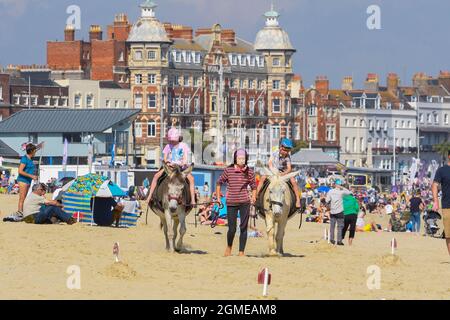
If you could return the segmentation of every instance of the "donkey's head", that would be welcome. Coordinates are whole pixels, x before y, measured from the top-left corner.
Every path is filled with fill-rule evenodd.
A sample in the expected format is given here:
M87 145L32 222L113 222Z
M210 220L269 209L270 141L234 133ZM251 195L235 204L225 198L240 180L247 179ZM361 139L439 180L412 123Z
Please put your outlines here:
M266 175L269 177L270 183L267 190L268 192L268 200L272 211L274 215L282 215L284 206L289 205L285 203L286 195L289 190L287 183L289 180L299 174L299 171L295 172L282 176L280 176L280 173L275 171L270 171L269 169L265 168Z
M164 164L164 170L168 176L168 187L166 197L167 197L168 209L173 213L175 213L180 205L182 205L187 201L184 197L184 192L186 177L193 171L193 166L190 166L187 170L182 171L180 167L176 165L172 167Z

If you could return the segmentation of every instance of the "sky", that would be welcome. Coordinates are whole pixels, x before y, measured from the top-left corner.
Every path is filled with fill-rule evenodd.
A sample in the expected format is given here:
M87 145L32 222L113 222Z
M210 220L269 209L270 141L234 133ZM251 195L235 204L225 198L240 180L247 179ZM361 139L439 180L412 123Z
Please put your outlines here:
M389 72L398 73L403 85L409 85L415 72L424 72L434 76L438 75L440 70L450 70L450 39L449 35L450 25L450 1L446 0L273 0L275 9L281 13L280 24L289 34L292 44L297 50L294 60L294 72L302 76L305 86L310 86L318 75L327 75L332 88L339 88L344 76L354 76L355 87L362 87L368 73L377 73L383 86ZM140 14L139 4L144 0L0 0L0 65L15 64L46 64L46 40L64 40L64 27L69 16L66 9L72 5L78 5L81 11L81 30L77 31L77 38L88 39L89 25L98 23L106 31L106 26L112 23L116 13L127 13L131 22L136 21ZM270 8L271 0L153 0L158 4L157 16L160 21L199 27L209 27L218 22L224 27L235 29L238 37L254 42L257 32L264 27L264 12ZM374 5L379 8L379 29L369 30L367 20L373 21L373 11L368 12L368 8Z

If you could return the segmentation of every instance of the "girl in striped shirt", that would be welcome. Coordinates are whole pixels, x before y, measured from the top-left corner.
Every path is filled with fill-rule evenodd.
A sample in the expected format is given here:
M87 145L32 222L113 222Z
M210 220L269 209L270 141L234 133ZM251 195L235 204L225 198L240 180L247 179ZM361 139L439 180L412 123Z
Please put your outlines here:
M244 256L245 248L247 240L247 233L249 218L250 206L256 202L256 184L254 171L248 167L248 153L243 149L238 149L234 155L234 162L231 166L227 167L217 182L216 189L216 194L221 194L221 185L227 185L226 201L227 205L228 232L227 235L227 248L225 252L226 257L231 256L233 242L237 227L237 220L238 212L240 215L240 229L239 256ZM252 190L251 199L248 191L249 187Z

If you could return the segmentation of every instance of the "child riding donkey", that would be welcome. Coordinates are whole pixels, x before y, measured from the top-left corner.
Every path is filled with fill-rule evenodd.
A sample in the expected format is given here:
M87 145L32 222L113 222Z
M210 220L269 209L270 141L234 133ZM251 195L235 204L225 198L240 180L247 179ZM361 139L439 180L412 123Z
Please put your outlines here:
M169 131L167 136L169 143L163 150L164 157L164 161L169 167L173 167L178 166L184 171L188 166L187 162L188 160L188 155L190 151L188 146L182 142L182 138L179 131L175 128L171 128ZM155 175L152 181L149 194L147 201L149 202L152 201L152 197L157 185L158 180L164 174L164 169L160 169ZM188 174L187 178L189 182L191 198L191 206L196 206L195 195L195 183L192 174Z
M293 142L289 139L285 138L281 140L280 148L272 154L270 158L268 163L270 171L275 172L280 171L280 176L284 176L292 172L292 168L290 154L294 147ZM290 181L293 187L295 193L296 199L296 207L299 208L301 207L301 203L299 191L297 183L295 178L291 178ZM262 176L260 182L258 186L257 192L258 196L261 190L264 185L264 183L267 178L266 176Z

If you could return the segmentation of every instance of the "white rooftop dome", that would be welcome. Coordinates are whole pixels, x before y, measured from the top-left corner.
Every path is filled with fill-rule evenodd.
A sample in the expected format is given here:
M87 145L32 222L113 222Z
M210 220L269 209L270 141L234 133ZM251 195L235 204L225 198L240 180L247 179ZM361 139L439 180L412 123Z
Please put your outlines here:
M156 19L155 10L157 6L154 2L150 0L146 0L143 4L140 5L142 12L141 17L133 26L130 32L127 42L171 42L167 35L166 31L163 25Z
M279 25L278 17L280 17L279 13L275 11L272 4L271 10L265 13L266 20L266 24L265 28L259 31L256 37L254 46L256 50L290 50L295 51L295 50L290 41L288 33L282 29Z

